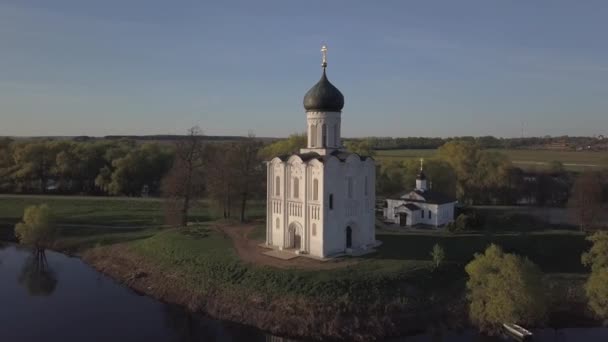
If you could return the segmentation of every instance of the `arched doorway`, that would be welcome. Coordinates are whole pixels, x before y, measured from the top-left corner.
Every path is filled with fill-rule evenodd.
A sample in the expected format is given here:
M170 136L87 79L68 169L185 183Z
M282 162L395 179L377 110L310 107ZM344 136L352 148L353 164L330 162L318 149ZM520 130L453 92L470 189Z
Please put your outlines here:
M303 231L301 226L300 224L296 222L292 222L289 226L288 230L287 241L287 248L293 248L291 249L301 250L303 246L302 235Z
M352 228L349 226L347 226L346 231L346 247L347 249L352 248Z

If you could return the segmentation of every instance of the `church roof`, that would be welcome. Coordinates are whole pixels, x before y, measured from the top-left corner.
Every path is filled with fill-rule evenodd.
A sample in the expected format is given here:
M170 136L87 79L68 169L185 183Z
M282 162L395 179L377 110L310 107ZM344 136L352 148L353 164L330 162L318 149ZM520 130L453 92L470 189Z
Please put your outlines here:
M399 205L402 206L410 210L411 211L416 211L421 209L420 207L412 203L406 203L406 204Z
M303 102L304 108L308 111L319 111L340 112L344 105L344 96L334 85L329 82L326 75L325 67L324 66L321 78L305 95Z
M412 191L406 191L388 198L399 199L414 202L426 203L433 204L441 204L452 203L457 201L456 199L443 193L431 191L426 191L414 190Z
M357 154L344 151L335 150L329 154L324 156L314 152L300 153L283 155L278 157L283 161L287 161L291 156L296 155L305 162L315 159L320 160L318 161L324 162L331 156L335 157L342 162L345 162L347 158L351 155L355 155L359 157L361 161L366 161L369 157L365 156L361 156Z

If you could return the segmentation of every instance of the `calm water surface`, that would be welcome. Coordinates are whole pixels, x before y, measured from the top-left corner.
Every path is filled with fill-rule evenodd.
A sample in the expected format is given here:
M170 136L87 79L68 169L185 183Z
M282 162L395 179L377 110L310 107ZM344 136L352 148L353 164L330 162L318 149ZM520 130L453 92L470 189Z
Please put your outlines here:
M148 297L142 296L98 273L79 259L48 251L44 255L37 255L31 251L12 244L0 244L0 341L15 342L28 341L144 341L148 342L167 341L288 341L277 337L270 336L253 328L190 314L176 306L165 304ZM537 331L541 338L536 341L608 341L608 329L563 329L558 331L548 330ZM439 336L424 335L390 340L395 342L434 341L456 342L461 341L488 341L471 332L459 333L449 333Z

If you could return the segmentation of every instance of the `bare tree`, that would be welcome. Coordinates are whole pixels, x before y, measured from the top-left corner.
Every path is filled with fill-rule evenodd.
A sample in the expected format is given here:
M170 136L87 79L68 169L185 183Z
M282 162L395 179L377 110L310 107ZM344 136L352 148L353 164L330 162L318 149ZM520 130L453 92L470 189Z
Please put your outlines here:
M250 133L247 139L241 142L235 143L233 150L235 156L232 160L234 164L236 188L238 189L240 204L240 221L243 222L246 220L246 210L247 202L251 197L263 192L264 186L264 168L259 154L262 144L260 141L256 140L254 135Z
M207 191L209 195L218 205L223 215L223 219L231 218L231 210L233 206L233 200L236 196L235 182L234 181L235 175L233 167L235 163L231 160L235 157L232 144L225 143L221 144L208 144L207 151L209 163L206 169L206 181Z
M579 225L581 230L592 226L595 222L602 209L602 181L599 173L591 171L585 171L576 179L572 190L572 194L568 202L571 214Z
M162 181L162 190L163 194L166 199L165 208L165 216L168 224L187 226L189 211L193 202L201 196L204 190L204 182L203 167L205 160L205 151L203 141L202 133L199 127L195 126L188 130L188 134L186 138L176 142L175 159L171 169Z

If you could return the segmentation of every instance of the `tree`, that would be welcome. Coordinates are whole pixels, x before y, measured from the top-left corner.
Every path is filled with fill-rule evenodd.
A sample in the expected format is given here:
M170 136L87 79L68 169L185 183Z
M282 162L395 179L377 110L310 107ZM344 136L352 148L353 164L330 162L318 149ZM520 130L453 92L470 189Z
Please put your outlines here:
M295 153L299 152L299 149L307 147L307 137L306 133L298 133L290 135L287 139L279 140L273 143L263 147L259 152L261 157L267 160L278 156Z
M503 252L499 246L492 244L485 250L484 254L475 254L474 260L465 266L465 270L469 277L467 284L470 317L472 322L479 327L482 332L495 333L500 329L501 324L507 323L533 324L545 319L546 305L542 283L542 274L536 265L525 258Z
M233 162L232 166L235 176L233 180L240 196L240 221L245 223L246 217L246 208L248 199L253 196L263 193L265 186L265 179L264 175L265 171L262 161L259 156L261 147L261 143L255 140L253 135L250 134L246 140L240 142L236 142L231 150L234 156L231 160Z
M594 313L599 317L605 320L608 320L608 268L603 268L592 272L585 285L585 290L589 306Z
M467 194L470 185L474 185L474 181L480 152L479 146L472 142L466 141L451 141L439 147L438 152L439 158L447 162L451 166L455 173L457 178L457 194L458 198L464 199Z
M52 212L47 204L37 205L27 207L24 212L23 221L19 223L15 226L15 234L20 243L33 246L37 249L42 249L50 244L54 236L55 230L55 226L53 225Z
M593 243L592 246L588 252L583 253L582 258L582 263L591 268L591 274L585 285L585 290L588 300L589 306L594 313L599 317L603 319L608 319L608 232L600 231L586 238Z
M225 143L223 144L209 144L206 149L208 161L206 171L206 187L208 195L215 201L222 212L223 218L230 218L235 199L238 195L238 191L233 180L235 176L233 166L236 163L231 160L236 156L232 151L234 145Z
M588 237L586 239L592 243L590 250L584 253L581 258L583 265L589 267L593 270L604 268L608 268L608 232L604 231L599 231Z
M12 174L16 181L20 183L25 188L35 189L41 193L45 193L47 189L47 185L49 180L52 176L57 151L54 147L53 142L47 141L40 141L38 142L28 142L20 144L14 148L14 157L16 167Z
M166 203L167 209L166 216L167 222L174 225L178 223L186 227L188 220L188 214L193 201L201 196L204 190L204 186L203 165L205 161L205 157L203 141L200 128L198 127L192 127L188 132L186 139L176 141L175 154L172 168L162 181L162 193L167 200Z
M498 200L502 189L509 185L511 163L505 154L494 152L482 151L479 145L471 138L466 140L455 140L448 142L439 148L438 153L440 159L448 163L452 168L456 176L456 195L462 202L471 204L478 203L492 203Z
M434 269L438 269L443 263L445 258L445 252L443 248L438 244L436 243L433 247L433 248L430 254L432 258L433 267Z
M403 181L404 175L403 168L403 164L398 162L390 162L381 166L381 171L376 173L377 174L376 187L379 194L387 196L397 193L404 190L406 188Z
M598 215L602 209L602 183L600 174L592 171L585 171L575 181L572 190L572 194L568 203L571 214L579 226L581 230L591 227L595 222Z
M368 138L364 139L349 140L345 142L345 146L348 151L359 154L361 156L369 156L373 157L375 154L375 150L373 149L374 143L372 138Z
M123 158L113 159L112 166L114 170L111 174L111 181L108 186L110 194L117 195L140 196L146 187L149 193L155 193L159 190L161 180L171 167L173 156L171 149L155 143L150 143L142 145L126 154Z

